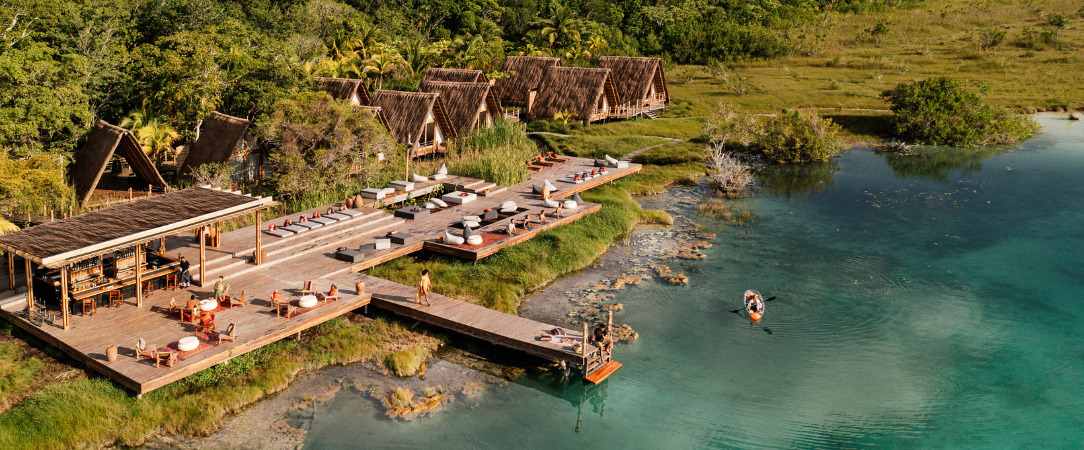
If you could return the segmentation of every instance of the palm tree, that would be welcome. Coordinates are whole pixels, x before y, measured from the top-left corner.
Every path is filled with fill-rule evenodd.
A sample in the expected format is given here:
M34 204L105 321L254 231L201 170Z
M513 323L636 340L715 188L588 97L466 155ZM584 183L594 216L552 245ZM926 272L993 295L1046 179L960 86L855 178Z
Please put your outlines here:
M540 26L537 32L537 37L543 40L551 48L556 48L565 44L574 45L580 43L583 27L583 23L577 16L576 12L556 2L551 5L549 17L538 21L536 25Z
M402 64L402 57L397 53L384 51L373 55L367 62L364 71L374 73L377 79L377 89L381 89L383 76Z
M411 74L416 74L433 65L438 54L436 50L433 46L427 45L425 41L420 39L407 42L405 47L402 50L402 56L404 61L404 65L410 70Z
M19 230L20 228L18 226L2 217L0 217L0 234L3 234Z
M565 51L564 56L567 60L571 61L575 64L580 64L589 63L593 56L590 50L584 49L577 46L574 46L569 48Z
M143 126L148 121L152 119L152 114L145 108L140 108L129 113L120 123L120 127L130 130L134 130Z
M608 47L608 42L604 38L596 34L591 36L587 40L587 47L592 53L597 54Z
M173 156L174 160L174 164L176 164L176 155L173 151L172 143L181 135L171 126L167 123L161 122L157 119L152 119L144 125L136 130L137 137L142 147L143 151L159 162L167 155Z

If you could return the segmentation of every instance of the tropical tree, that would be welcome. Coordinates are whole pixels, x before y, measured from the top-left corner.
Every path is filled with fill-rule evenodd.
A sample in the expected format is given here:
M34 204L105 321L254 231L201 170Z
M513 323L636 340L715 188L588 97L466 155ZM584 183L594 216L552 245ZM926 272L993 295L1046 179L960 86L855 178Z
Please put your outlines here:
M151 156L155 161L160 162L167 156L172 156L174 164L176 164L176 154L173 150L172 144L180 135L174 128L167 123L156 118L151 120L136 130L137 138L141 145L144 152Z
M417 39L408 41L401 51L404 66L413 74L419 73L430 67L434 66L439 56L439 52L436 45L431 45L420 39Z
M377 83L376 89L381 89L384 76L396 68L403 64L403 59L399 54L392 51L386 51L374 54L366 63L363 71L375 74Z
M547 45L551 48L559 48L579 44L584 27L584 25L576 11L558 2L553 2L550 7L548 18L540 19L537 23L536 38L541 40L543 45Z

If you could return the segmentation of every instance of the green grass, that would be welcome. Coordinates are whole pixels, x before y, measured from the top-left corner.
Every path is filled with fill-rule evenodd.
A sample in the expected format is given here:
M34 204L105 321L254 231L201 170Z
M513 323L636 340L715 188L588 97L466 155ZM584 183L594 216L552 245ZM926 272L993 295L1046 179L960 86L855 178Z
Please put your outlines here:
M424 346L414 347L391 353L387 355L384 362L386 367L397 376L402 377L406 377L413 376L419 369L422 364L430 356L430 349Z
M0 410L7 409L2 407L8 405L12 398L26 393L34 383L37 372L43 365L42 359L31 356L25 349L18 345L7 343L0 343Z
M302 341L284 340L262 348L149 393L140 401L112 382L102 378L91 378L49 385L33 393L22 403L0 416L0 448L68 448L82 444L93 446L140 445L150 436L160 433L172 434L205 435L217 429L226 414L238 411L269 394L282 390L300 373L334 365L348 364L370 360L380 360L405 345L432 348L436 342L431 338L417 340L417 335L399 325L377 319L363 325L342 319L334 319L304 334Z
M650 137L625 135L615 136L589 136L579 135L568 137L563 137L547 135L535 135L548 151L553 151L559 154L590 158L602 159L607 155L618 158L638 149L667 142L665 139Z

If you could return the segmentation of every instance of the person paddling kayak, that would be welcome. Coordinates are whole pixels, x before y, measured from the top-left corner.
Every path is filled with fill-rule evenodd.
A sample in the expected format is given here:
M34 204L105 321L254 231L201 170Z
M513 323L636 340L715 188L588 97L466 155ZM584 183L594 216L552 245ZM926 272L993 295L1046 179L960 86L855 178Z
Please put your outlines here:
M751 290L746 290L744 300L745 308L753 324L758 324L763 316L764 310L764 301L762 297L758 292Z

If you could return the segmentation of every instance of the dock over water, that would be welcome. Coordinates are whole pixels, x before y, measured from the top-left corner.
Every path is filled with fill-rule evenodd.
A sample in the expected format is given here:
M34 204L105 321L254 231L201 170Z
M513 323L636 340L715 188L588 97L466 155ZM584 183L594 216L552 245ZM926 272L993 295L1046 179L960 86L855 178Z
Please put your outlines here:
M199 265L201 250L197 237L184 230L161 238L166 248L162 255L181 255L194 262L190 270L194 279L191 287L172 290L163 290L163 278L144 278L155 287L154 292L136 291L137 283L117 287L124 295L119 307L109 308L99 301L97 309L83 314L81 302L74 302L67 329L60 321L37 320L25 314L27 303L25 287L12 282L17 274L26 274L21 260L2 274L0 290L14 284L15 290L0 291L0 316L136 393L146 393L207 368L288 337L369 304L460 333L564 363L580 366L586 356L572 351L572 345L583 341L583 331L567 330L567 341L543 341L537 338L557 326L495 311L431 292L431 307L414 304L414 288L358 273L363 270L426 249L474 262L549 230L598 212L602 206L587 202L512 236L500 234L509 219L485 224L475 231L486 239L481 245L450 245L440 239L468 215L476 215L512 200L520 206L515 219L551 211L532 190L546 179L559 188L554 197L565 198L581 191L640 172L640 165L609 169L606 174L575 183L560 181L568 175L593 170L593 159L571 158L569 162L535 173L529 180L505 188L477 179L453 177L455 187L466 192L477 191L476 200L436 211L415 219L405 219L383 209L369 207L357 208L353 217L283 238L264 235L262 226L250 226L217 235L217 245L202 248L204 264ZM223 332L230 323L238 328L236 341L217 343L213 332L200 335L191 323L181 322L168 308L171 298L182 307L191 295L202 300L211 296L212 282L220 276L231 284L230 296L246 295L247 306L215 310L217 330ZM321 293L336 284L342 297L289 317L281 317L271 310L271 293L277 291L296 306L305 281L318 281ZM136 356L135 342L142 337L150 347L167 348L194 334L201 339L198 350L183 353L179 361L171 367L159 367ZM368 245L392 231L413 235L413 241L366 253L364 260L348 262L336 259L337 249ZM106 347L116 344L119 356L115 362L107 362ZM259 247L265 254L260 265L253 264L254 251ZM359 295L354 289L356 281L364 281L368 288ZM326 206L302 213L290 214L290 218L327 210ZM48 305L46 311L56 316L58 310ZM267 222L281 224L285 216Z

